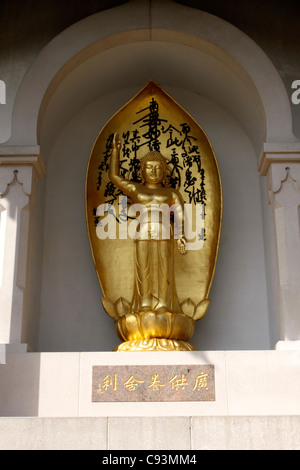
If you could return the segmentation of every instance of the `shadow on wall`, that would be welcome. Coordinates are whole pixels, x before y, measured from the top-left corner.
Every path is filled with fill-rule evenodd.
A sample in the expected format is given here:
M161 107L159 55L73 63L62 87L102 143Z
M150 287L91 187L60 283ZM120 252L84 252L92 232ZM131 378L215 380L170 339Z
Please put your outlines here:
M8 353L6 356L6 364L0 364L0 416L5 417L30 416L38 416L39 406L40 372L40 354L32 354L28 353L22 354Z

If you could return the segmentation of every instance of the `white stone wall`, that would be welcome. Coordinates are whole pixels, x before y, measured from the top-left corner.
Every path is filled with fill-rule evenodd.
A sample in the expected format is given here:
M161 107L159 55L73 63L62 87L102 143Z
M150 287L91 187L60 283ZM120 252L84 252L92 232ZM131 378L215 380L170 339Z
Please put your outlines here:
M298 351L228 351L208 352L186 353L12 353L6 355L6 365L0 365L0 449L42 449L157 450L293 450L300 450L300 407L299 402L300 386L299 375L300 357ZM210 402L92 403L92 365L139 365L168 364L172 367L181 364L209 364L215 365L216 401Z
M89 153L102 125L151 78L159 83L193 115L208 134L219 161L224 194L224 218L219 260L211 294L212 301L208 314L198 325L194 340L199 349L272 349L278 340L292 342L295 348L300 338L299 323L293 305L298 304L299 266L293 255L299 244L299 232L297 228L298 172L300 146L292 131L290 103L280 77L270 61L253 41L241 32L219 18L166 1L130 1L121 7L91 16L67 29L47 45L28 70L18 90L13 113L11 138L0 147L1 179L1 241L2 283L11 272L10 283L3 285L0 298L6 312L2 315L1 341L3 345L27 343L31 349L49 351L110 350L115 346L113 325L100 306L100 291L90 256L85 226L84 203L84 179ZM12 223L5 225L7 189L11 183L7 175L8 168L20 175L27 170L31 175L23 189L29 203L24 205L20 194L17 202L23 211L22 224L17 215ZM290 169L289 173L295 194L293 208L289 207L288 182L278 189L275 167L279 162ZM5 247L15 237L15 250ZM24 226L25 211L28 220ZM268 190L266 201L265 184Z
M263 51L243 33L224 21L198 10L191 10L166 0L132 0L119 8L94 15L72 26L51 41L38 55L32 50L20 67L13 92L16 96L11 120L1 134L0 162L0 417L0 449L299 449L300 422L299 344L300 340L299 307L300 278L299 247L300 142L292 133L291 106L279 74ZM154 79L190 112L207 133L219 161L224 194L224 217L219 259L211 293L212 302L206 317L198 323L193 341L200 351L191 353L95 353L91 351L110 351L118 343L112 321L100 307L100 290L89 250L84 213L84 179L89 153L102 125L150 79ZM196 403L91 403L91 366L102 364L176 364L214 364L216 372L216 401ZM27 349L50 352L25 353Z
M154 461L153 450L169 451L174 450L179 457L181 451L220 450L300 450L299 436L300 426L300 416L275 417L178 417L168 418L163 417L141 418L0 418L0 450L95 450L118 451L114 456L122 457L122 451L129 450L132 457L136 457L135 451L143 450L143 455L152 465ZM202 459L197 453L195 459L198 464ZM102 462L103 456L98 457L98 462ZM190 452L191 458L194 454Z
M109 417L194 416L287 416L300 415L299 395L300 391L299 371L300 361L299 351L203 351L201 352L168 352L96 353L92 352L80 353L6 353L6 364L0 365L0 416L10 417L14 416L63 417ZM102 402L92 402L92 368L96 365L127 366L144 365L167 365L174 367L181 364L190 365L213 364L215 368L215 401L187 402Z

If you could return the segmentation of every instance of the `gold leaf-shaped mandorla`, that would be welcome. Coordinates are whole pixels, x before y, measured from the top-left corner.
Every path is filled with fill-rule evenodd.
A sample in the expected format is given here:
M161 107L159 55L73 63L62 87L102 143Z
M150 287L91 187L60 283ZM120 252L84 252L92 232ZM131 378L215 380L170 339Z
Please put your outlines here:
M115 319L116 330L123 343L116 350L190 350L195 348L188 342L194 331L195 321L204 316L210 302L208 298L214 274L219 244L222 213L222 197L220 177L216 158L206 134L190 115L154 82L150 81L136 96L111 118L98 135L90 156L86 180L86 218L92 254L103 296L102 303L106 313ZM162 208L167 209L168 223L163 215Z

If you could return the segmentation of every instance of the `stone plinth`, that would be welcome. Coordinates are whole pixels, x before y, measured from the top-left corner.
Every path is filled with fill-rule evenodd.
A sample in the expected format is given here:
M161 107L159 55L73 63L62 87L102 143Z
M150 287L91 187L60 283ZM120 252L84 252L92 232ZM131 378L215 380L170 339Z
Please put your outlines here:
M300 351L278 350L276 351L240 351L158 352L137 352L123 353L119 352L23 353L6 353L6 364L0 365L0 416L75 417L87 417L178 416L253 416L300 415ZM197 366L214 365L215 400L211 401L177 401L145 402L140 401L124 402L93 402L92 396L93 376L93 366L126 367L130 378L130 370L136 366L157 366L164 366L175 377L178 366Z

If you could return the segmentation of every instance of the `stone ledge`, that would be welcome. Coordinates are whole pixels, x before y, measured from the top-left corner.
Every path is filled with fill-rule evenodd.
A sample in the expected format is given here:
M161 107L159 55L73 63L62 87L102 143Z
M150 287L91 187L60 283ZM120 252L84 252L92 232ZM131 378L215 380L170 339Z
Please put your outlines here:
M262 176L266 176L271 163L284 163L288 164L290 162L300 162L300 141L292 142L276 143L268 142L264 144L260 157L258 160L258 171Z
M119 417L85 418L0 418L0 450L149 450L288 450L300 450L300 416L235 416L229 417L207 416L205 417L133 417L123 418Z
M0 165L12 165L16 166L23 165L29 165L34 167L36 171L38 178L43 178L46 173L46 167L45 162L40 150L39 146L21 146L11 145L13 146L0 145Z
M181 417L192 416L196 417L213 416L267 416L300 415L300 379L299 375L300 359L300 351L294 350L265 351L198 351L176 352L81 352L59 353L6 353L6 364L0 365L0 416L7 417L35 416L43 418L80 417L129 417L133 416L148 417L158 416ZM92 401L92 388L93 366L165 365L172 369L172 373L176 375L176 365L196 365L213 364L215 373L215 401L167 402L108 402L98 403Z

